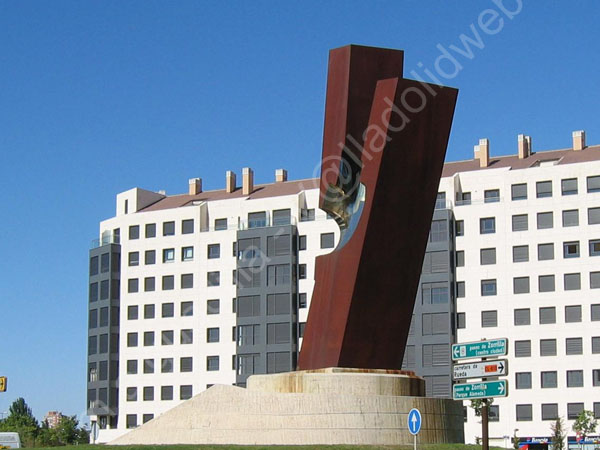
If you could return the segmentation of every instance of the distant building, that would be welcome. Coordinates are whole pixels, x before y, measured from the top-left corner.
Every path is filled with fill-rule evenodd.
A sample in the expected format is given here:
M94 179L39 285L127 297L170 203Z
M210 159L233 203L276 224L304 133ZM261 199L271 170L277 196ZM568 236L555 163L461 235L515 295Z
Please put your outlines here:
M61 412L55 411L50 411L44 416L44 421L48 423L48 427L51 428L56 428L59 424L63 416Z

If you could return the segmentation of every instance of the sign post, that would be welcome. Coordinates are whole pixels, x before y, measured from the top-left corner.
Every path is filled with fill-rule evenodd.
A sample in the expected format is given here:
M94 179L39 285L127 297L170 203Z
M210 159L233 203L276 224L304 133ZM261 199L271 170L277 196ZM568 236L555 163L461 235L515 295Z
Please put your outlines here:
M416 450L417 435L420 431L422 424L422 418L421 414L419 410L413 407L409 412L407 419L407 423L409 432L414 436L414 450Z

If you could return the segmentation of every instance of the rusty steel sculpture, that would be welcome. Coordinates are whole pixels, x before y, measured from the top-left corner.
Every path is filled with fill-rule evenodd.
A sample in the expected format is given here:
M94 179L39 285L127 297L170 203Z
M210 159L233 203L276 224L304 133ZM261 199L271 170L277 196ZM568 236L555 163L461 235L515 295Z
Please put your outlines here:
M320 187L320 207L335 218L340 227L342 237L333 253L316 258L315 285L298 365L301 370L335 367L370 369L400 369L409 328L431 221L458 93L456 89L403 78L403 51L352 45L332 50L329 59Z

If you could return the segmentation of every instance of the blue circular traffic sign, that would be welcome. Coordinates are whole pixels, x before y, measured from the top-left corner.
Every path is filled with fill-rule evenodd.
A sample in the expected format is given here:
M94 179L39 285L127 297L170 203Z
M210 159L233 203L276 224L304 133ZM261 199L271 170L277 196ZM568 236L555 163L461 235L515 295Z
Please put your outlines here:
M421 414L419 410L413 407L408 414L407 420L408 424L408 429L411 434L414 435L418 434L420 431L422 423L422 419Z

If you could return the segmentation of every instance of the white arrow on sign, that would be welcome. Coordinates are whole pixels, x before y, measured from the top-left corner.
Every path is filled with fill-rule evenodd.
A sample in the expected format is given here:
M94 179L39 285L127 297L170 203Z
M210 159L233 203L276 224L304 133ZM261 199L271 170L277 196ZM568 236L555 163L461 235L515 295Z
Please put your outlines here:
M508 371L507 360L495 360L491 361L485 361L472 363L456 364L453 367L453 379L458 380L472 378L494 377L507 375Z

